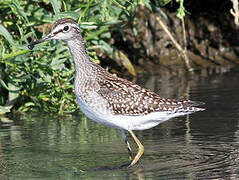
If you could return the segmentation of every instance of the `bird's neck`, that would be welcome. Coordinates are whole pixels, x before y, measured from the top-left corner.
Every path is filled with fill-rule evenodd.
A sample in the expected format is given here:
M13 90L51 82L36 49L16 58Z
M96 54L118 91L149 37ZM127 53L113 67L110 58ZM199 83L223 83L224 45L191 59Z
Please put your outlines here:
M76 76L78 76L82 78L90 78L88 77L94 78L97 71L97 68L100 68L100 66L96 65L91 59L87 52L84 42L81 36L77 36L77 37L66 42L71 53L74 61L75 70L76 72Z

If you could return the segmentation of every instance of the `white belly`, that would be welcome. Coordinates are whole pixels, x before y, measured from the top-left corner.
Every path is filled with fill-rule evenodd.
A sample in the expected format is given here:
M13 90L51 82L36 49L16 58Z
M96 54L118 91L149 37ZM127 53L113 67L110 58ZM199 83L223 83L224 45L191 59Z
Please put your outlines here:
M115 115L109 112L105 111L101 112L96 109L98 108L92 108L88 105L87 105L82 101L77 98L77 101L82 111L86 116L92 120L105 126L106 126L119 129L130 130L142 130L151 128L171 118L187 114L189 113L171 113L166 111L160 112L155 112L145 115L140 115L142 116L137 115L133 116L127 115Z

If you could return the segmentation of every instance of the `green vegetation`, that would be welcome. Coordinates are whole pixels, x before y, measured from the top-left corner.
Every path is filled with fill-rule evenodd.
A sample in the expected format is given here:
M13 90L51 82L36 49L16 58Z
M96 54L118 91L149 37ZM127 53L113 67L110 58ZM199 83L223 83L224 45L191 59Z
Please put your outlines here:
M76 104L73 89L73 80L74 70L70 55L65 45L57 41L53 41L39 45L32 51L28 50L27 45L32 41L41 38L50 31L50 25L56 20L62 17L71 17L78 21L81 27L83 35L86 41L90 56L96 61L100 60L98 55L102 53L106 56L117 61L121 61L124 66L132 75L136 75L134 68L130 61L125 54L109 43L112 38L112 31L116 30L121 33L123 28L133 21L137 22L136 12L140 6L144 6L155 11L160 11L156 4L151 4L149 0L123 1L125 0L102 0L98 1L92 0L81 0L83 1L69 0L60 1L54 0L35 1L17 0L0 1L1 24L0 25L0 85L0 115L12 111L27 111L32 108L61 114L65 112L73 112L78 108ZM101 53L96 54L96 50Z

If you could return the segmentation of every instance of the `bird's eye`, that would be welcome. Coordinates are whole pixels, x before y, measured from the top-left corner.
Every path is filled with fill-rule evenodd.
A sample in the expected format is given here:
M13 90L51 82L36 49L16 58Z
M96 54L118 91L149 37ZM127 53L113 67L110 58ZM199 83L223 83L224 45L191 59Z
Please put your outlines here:
M69 26L64 26L63 31L66 32L69 30Z

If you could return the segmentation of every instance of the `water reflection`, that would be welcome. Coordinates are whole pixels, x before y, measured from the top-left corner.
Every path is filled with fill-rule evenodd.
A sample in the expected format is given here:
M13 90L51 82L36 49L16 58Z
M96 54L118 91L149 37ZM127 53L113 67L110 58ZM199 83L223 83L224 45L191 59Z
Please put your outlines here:
M107 128L88 120L85 116L80 113L73 116L68 116L62 117L51 115L30 113L23 115L8 117L13 123L0 123L0 179L34 179L38 178L61 179L158 179L200 179L213 178L236 179L239 175L239 154L238 150L239 142L239 95L238 91L239 85L238 81L239 73L231 73L211 75L207 77L197 76L190 77L176 74L169 74L163 77L158 75L148 76L138 79L139 84L146 82L145 86L152 89L157 92L166 97L174 98L181 97L189 97L193 100L200 100L206 102L207 111L173 119L162 124L150 130L136 132L137 136L145 146L145 153L140 162L137 166L130 169L122 168L120 169L114 168L128 161L128 154L120 135L117 130ZM132 146L133 150L137 150L136 144ZM102 169L105 167L111 167L107 169Z

